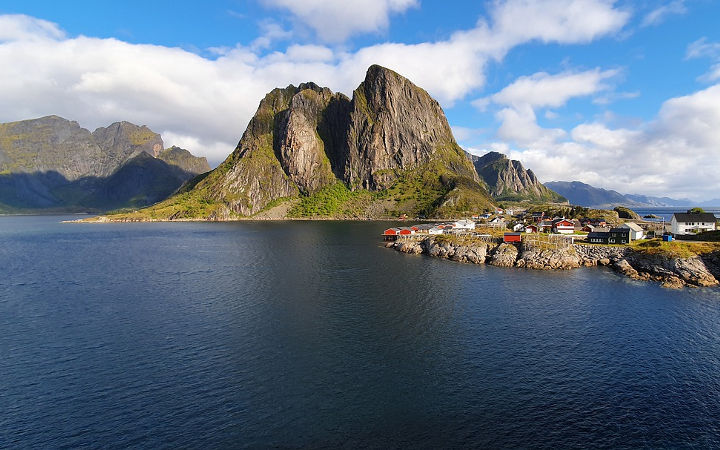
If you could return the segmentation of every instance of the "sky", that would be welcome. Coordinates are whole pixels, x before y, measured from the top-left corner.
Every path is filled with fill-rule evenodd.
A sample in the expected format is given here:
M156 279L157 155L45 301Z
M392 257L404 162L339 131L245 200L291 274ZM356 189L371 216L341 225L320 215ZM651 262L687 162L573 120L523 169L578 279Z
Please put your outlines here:
M0 123L55 114L77 122L90 130L124 120L149 127L162 135L166 146L179 145L217 165L231 153L264 95L274 88L310 81L350 96L371 64L382 64L409 78L441 103L460 145L476 155L499 150L533 170L541 181L578 181L627 193L707 200L720 198L720 4L715 0L502 0L480 1L458 0L232 0L76 1L0 0Z

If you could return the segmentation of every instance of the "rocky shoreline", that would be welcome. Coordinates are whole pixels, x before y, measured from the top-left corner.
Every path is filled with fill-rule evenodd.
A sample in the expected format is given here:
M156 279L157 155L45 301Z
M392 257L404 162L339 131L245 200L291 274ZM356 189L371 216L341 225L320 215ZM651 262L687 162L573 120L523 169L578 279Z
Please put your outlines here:
M664 287L672 288L717 286L720 275L720 254L716 252L707 255L679 258L636 251L631 248L576 244L555 248L530 248L522 244L480 242L471 240L465 242L461 239L454 242L446 238L427 237L418 239L409 239L386 243L386 247L392 248L403 253L420 254L462 262L478 264L488 264L500 267L513 267L540 270L568 270L581 267L607 266L628 277L637 280L660 282Z

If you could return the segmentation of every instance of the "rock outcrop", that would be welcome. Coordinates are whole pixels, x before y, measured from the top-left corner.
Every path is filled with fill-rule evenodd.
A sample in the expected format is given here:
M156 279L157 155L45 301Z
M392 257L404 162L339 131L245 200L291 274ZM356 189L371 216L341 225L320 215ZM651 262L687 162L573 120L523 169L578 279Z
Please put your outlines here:
M664 287L672 288L717 286L720 267L720 254L716 252L707 255L681 258L635 251L627 247L610 247L579 244L551 249L536 249L508 243L489 243L472 239L427 237L418 239L406 239L386 245L404 253L421 254L463 262L478 264L485 263L500 267L514 267L541 270L567 270L585 266L609 266L619 273L636 280L660 282Z
M526 170L520 161L511 160L501 153L492 151L482 156L468 154L478 174L487 185L490 193L496 200L526 200L542 202L566 202L565 198L543 185L531 170Z

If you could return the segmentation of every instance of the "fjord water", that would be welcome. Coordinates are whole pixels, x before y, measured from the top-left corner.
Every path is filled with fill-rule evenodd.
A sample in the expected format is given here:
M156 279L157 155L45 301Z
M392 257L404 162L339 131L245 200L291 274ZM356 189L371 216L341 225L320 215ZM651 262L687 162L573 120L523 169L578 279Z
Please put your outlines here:
M352 222L61 224L59 217L0 217L0 447L265 447L270 446L481 447L720 447L720 297L718 289L666 290L654 284L634 282L598 267L565 272L540 272L479 266L404 254L380 247L378 234L385 224Z

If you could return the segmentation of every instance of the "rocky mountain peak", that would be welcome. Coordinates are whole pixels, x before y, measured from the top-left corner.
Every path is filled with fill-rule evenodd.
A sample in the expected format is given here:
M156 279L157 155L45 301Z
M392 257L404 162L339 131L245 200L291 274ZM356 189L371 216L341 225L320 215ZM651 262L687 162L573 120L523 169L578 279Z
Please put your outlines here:
M384 190L397 183L412 169L418 178L427 177L422 189L432 190L432 196L444 195L454 189L474 194L465 197L455 196L456 205L466 205L468 198L472 197L486 203L490 201L479 183L479 178L472 165L455 141L440 105L425 91L392 70L374 64L367 71L365 79L353 93L352 99L311 82L274 89L264 97L234 151L213 175L207 177L197 188L211 192L212 199L224 204L228 214L252 215L277 199L311 194L340 182L350 189Z
M490 194L498 200L525 200L555 202L564 202L564 198L541 184L533 172L525 169L521 162L517 160L511 160L505 155L498 152L492 151L480 156L468 154L479 176L487 183Z

